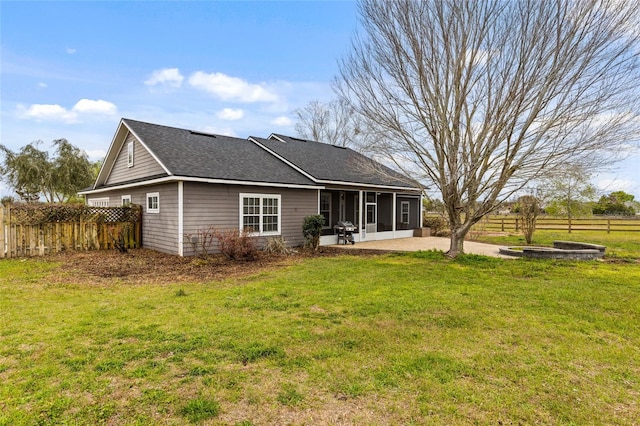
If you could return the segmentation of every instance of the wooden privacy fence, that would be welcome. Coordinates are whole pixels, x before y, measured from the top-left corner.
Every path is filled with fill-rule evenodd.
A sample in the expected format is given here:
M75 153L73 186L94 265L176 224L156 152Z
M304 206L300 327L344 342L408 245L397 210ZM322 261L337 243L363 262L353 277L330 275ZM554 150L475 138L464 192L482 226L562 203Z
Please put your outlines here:
M553 218L541 216L536 220L536 229L541 230L555 230L566 231L570 233L573 231L604 231L608 233L615 232L640 232L640 218L628 217L599 217L579 219ZM514 215L508 216L489 216L482 220L476 227L480 227L486 231L513 231L517 232L522 231L522 223L521 219Z
M142 207L136 205L117 207L96 207L79 205L19 204L0 205L0 258L7 257L39 256L69 250L80 251L119 248L135 248L142 246Z

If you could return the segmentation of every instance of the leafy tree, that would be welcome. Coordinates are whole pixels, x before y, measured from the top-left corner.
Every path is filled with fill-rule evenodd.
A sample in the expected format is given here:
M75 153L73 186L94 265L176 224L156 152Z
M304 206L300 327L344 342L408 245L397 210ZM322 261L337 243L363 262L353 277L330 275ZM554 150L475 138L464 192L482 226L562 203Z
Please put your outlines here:
M610 215L634 216L636 213L635 209L630 205L634 200L634 196L623 191L614 191L608 195L602 196L593 208L593 214Z
M19 152L15 153L10 150L3 145L0 145L0 150L4 155L4 161L0 166L0 172L4 181L10 186L21 199L27 202L34 202L39 200L41 195L46 195L50 193L51 185L51 166L48 153L37 148L41 141L37 141L29 144L21 148Z
M58 139L53 142L55 149L55 156L51 159L48 152L37 148L41 141L29 144L23 147L17 153L0 144L0 150L4 155L4 160L0 165L3 180L11 187L21 199L30 202L38 201L43 196L47 202L66 202L73 198L78 191L90 185L94 180L92 165L89 161L86 153L73 145L65 139Z
M397 167L441 193L448 215L451 232L449 257L463 252L464 239L472 226L522 189L545 176L547 172L575 164L595 167L613 162L628 144L638 140L640 92L637 88L640 77L640 33L631 23L640 22L640 2L605 0L456 0L392 1L360 0L359 8L362 31L354 37L350 53L341 61L337 87L340 96L350 101L356 113L374 125L371 150L387 156Z
M554 216L566 217L570 220L574 218L590 216L592 212L592 203L596 195L596 189L590 182L588 173L579 167L567 167L560 173L554 175L546 180L541 186L541 192L546 202L545 212Z

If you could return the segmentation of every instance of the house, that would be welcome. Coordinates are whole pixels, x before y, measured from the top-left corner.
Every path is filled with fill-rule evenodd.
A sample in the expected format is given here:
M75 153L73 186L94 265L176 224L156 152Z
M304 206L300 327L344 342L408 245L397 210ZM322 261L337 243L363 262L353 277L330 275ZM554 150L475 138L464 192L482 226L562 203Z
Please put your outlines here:
M244 139L165 126L122 118L116 131L96 181L92 187L80 192L90 205L115 206L130 203L143 205L143 247L180 255L193 255L193 249L184 236L213 225L218 229L251 229L258 238L281 236L292 245L303 245L302 224L305 216L317 214L325 215L326 225L320 244L334 244L338 241L332 226L346 219L358 225L355 241L409 237L421 223L421 189L399 174L350 149L274 134L267 138L252 137Z

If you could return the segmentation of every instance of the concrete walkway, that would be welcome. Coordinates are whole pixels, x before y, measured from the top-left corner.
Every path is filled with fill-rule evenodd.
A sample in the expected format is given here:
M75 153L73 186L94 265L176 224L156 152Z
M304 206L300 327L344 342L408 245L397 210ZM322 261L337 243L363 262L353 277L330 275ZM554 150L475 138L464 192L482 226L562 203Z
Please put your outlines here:
M335 245L331 246L347 249L366 249L377 250L400 251L440 250L445 252L449 250L450 244L449 238L435 237L415 237L411 238L407 238L387 240L358 242L353 245L349 244L345 245ZM504 258L514 259L514 257L503 255L499 253L499 246L491 244L468 241L464 241L464 251L468 254L476 254Z

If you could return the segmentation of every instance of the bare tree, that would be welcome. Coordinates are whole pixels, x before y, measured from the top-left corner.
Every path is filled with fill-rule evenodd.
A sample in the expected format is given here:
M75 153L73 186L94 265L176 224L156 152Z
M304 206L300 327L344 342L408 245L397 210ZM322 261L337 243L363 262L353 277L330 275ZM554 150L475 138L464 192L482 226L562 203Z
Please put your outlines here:
M351 52L342 60L337 85L340 96L350 100L356 111L376 126L375 150L385 155L400 167L440 191L451 227L450 257L462 253L464 238L473 225L530 182L540 179L549 170L558 170L574 163L593 168L612 161L637 138L639 103L639 2L613 0L525 0L503 1L481 0L405 0L389 1L361 0L359 7L362 32L353 39Z
M357 149L363 145L366 137L363 131L369 127L363 125L362 121L358 116L349 101L343 98L339 98L326 102L315 100L311 101L304 107L293 111L297 118L295 128L299 137L320 142Z

